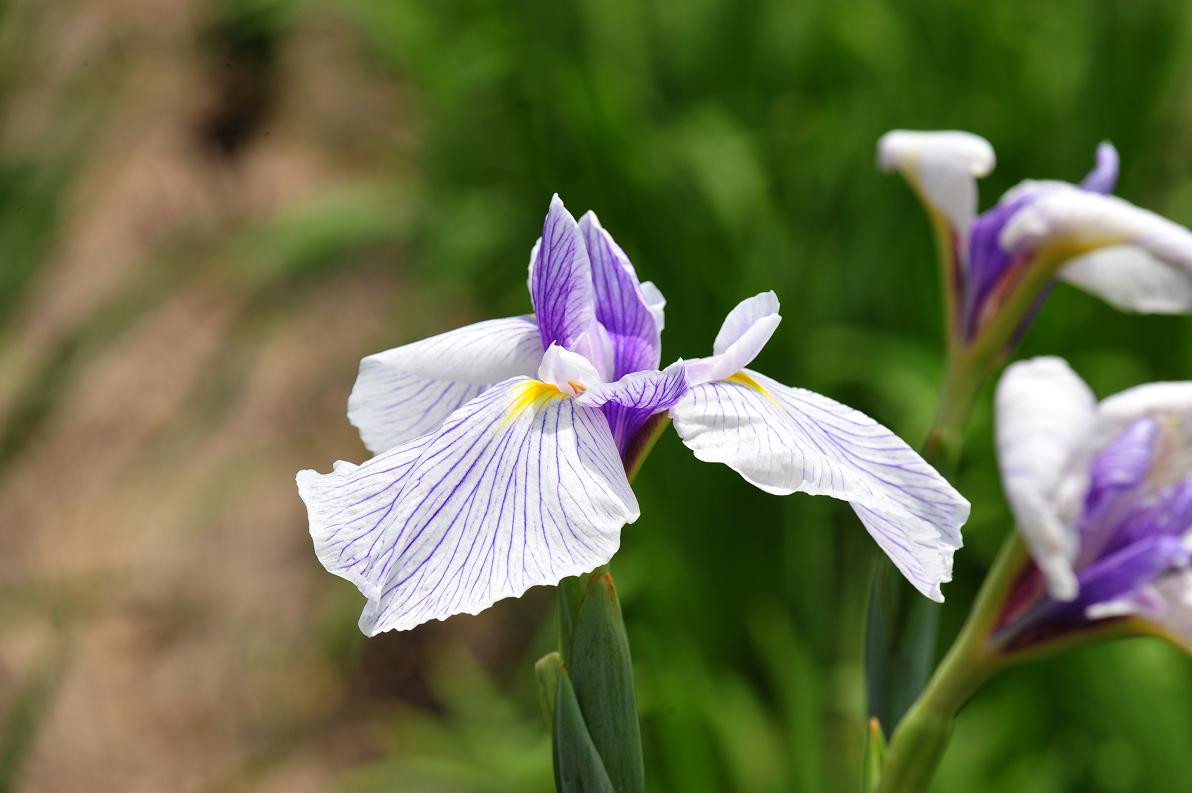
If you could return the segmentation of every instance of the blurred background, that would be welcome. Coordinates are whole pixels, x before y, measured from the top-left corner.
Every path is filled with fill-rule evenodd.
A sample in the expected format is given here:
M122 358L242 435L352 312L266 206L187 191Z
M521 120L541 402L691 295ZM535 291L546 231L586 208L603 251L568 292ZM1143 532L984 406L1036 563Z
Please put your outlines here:
M266 0L4 0L0 15L0 791L549 792L549 747L537 708L531 663L554 644L552 592L545 588L481 614L367 640L354 627L363 599L316 562L292 478L297 470L367 457L344 412L360 357L481 318L528 312L524 267L553 191L577 214L590 207L669 300L664 358L706 355L724 313L741 298L772 287L784 301L785 321L758 366L779 380L816 389L862 409L917 443L930 423L941 360L935 256L923 211L900 179L874 170L875 139L890 127L973 129L995 143L1000 167L982 185L985 206L1022 177L1080 179L1103 138L1122 149L1122 196L1192 224L1192 22L1186 2L857 2L554 0L401 2ZM846 506L826 499L766 497L725 468L697 463L669 434L637 481L642 510L614 564L635 657L650 788L659 791L856 791L862 743L862 617L874 546ZM1004 673L963 712L936 791L1186 791L1192 764L1192 662L1160 642L1138 640L1082 650ZM1146 380L1188 377L1192 339L1188 319L1126 317L1067 287L1058 288L1019 352L1065 354L1102 395ZM944 639L951 638L1009 524L993 462L988 389L972 422L957 485L975 504L944 613Z

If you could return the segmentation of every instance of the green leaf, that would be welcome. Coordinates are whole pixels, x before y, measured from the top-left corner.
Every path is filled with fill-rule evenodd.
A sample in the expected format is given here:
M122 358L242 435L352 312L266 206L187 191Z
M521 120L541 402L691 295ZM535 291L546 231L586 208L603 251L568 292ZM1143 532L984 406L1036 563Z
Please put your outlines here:
M554 716L558 683L558 678L561 672L562 660L558 651L545 654L535 665L535 676L537 681L540 707L549 732L553 735L554 727Z
M589 733L567 671L559 667L557 677L554 718L554 760L556 787L558 793L614 793L615 789Z
M560 583L558 590L563 662L589 733L617 793L641 793L644 789L644 770L631 659L620 608L612 578L606 565L586 575L567 579Z
M879 720L875 717L870 717L868 724L863 777L862 793L875 793L880 779L880 774L884 763L887 747L886 739Z

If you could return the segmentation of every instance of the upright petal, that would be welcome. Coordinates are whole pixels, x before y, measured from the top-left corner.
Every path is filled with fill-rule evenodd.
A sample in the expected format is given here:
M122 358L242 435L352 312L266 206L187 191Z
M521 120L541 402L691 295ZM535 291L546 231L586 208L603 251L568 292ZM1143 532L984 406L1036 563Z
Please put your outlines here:
M728 378L745 368L760 352L773 334L781 320L778 299L771 290L744 300L733 309L726 318L714 342L714 354L710 357L688 361L687 368L690 382L695 383Z
M791 388L750 370L730 378L696 385L670 412L679 435L700 461L724 463L765 492L782 495L798 491L849 500L869 532L907 578L926 596L942 601L941 584L950 580L953 552L961 546L960 528L969 515L969 503L895 434L862 413L807 390Z
M591 327L595 317L592 275L588 254L578 224L556 194L552 199L544 224L542 236L536 244L531 260L529 286L544 349L554 342L568 348Z
M1090 389L1061 358L1045 357L1016 363L1008 367L999 384L995 398L997 447L1003 485L1016 522L1047 581L1052 596L1060 600L1070 600L1076 596L1076 581L1073 569L1079 544L1075 523L1079 517L1088 484L1089 441L1096 422L1096 401Z
M1041 191L1030 204L1008 221L1001 232L1000 245L1011 251L1030 251L1035 258L1066 265L1059 273L1063 279L1123 309L1141 312L1184 313L1192 306L1192 231L1114 196L1103 195L1069 186L1053 185Z
M1101 142L1096 151L1096 159L1094 168L1085 178L1080 185L1082 189L1104 194L1112 193L1116 184L1119 173L1119 155L1115 147L1110 142Z
M348 402L348 418L357 427L367 448L374 453L379 453L437 428L449 414L494 384L515 376L530 376L537 371L543 352L536 321L530 315L485 321L366 357L362 360L359 373Z
M642 371L629 374L614 383L600 384L590 388L577 399L578 404L591 407L600 407L604 412L619 450L624 453L632 442L635 434L650 417L674 406L688 391L686 371L682 361L678 361L663 371Z
M584 239L591 264L596 318L606 330L611 340L614 362L611 379L617 379L631 372L658 369L661 350L661 317L657 317L630 261L608 232L601 226L595 213L589 211L579 220L579 227ZM656 312L661 315L661 306Z
M664 318L664 311L666 304L666 299L657 286L651 281L646 281L641 283L641 289L648 308L654 320L659 334L663 330L665 325Z
M328 570L355 583L369 600L361 619L361 630L371 635L461 613L477 613L498 600L590 570L608 561L619 545L620 528L640 514L603 415L598 409L583 407L548 384L519 377L496 386L453 413L440 429L356 466L339 462L330 474L300 471L297 485L308 510L316 552Z
M878 144L878 164L884 170L899 170L916 191L931 213L946 222L957 236L965 236L977 210L977 192L976 179L988 175L994 168L996 160L992 146L983 138L972 133L956 131L923 132L902 130L894 130L883 135Z

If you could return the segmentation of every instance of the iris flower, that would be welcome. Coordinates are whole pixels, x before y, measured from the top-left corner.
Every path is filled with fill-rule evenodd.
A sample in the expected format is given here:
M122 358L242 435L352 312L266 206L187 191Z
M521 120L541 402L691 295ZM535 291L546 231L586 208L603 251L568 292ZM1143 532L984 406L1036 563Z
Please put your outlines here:
M1129 389L1098 403L1087 385L1060 359L1045 356L1009 366L996 394L997 443L1004 488L1020 531L1035 560L1014 586L992 640L1009 649L1031 646L1112 620L1132 618L1132 624L1192 647L1192 555L1189 543L1192 532L1192 382L1153 383Z
M636 520L640 511L627 477L670 412L679 433L700 459L726 463L767 492L827 494L850 501L881 546L924 593L939 599L968 509L968 503L895 435L861 414L811 392L789 388L746 368L779 324L777 299L770 292L745 301L730 313L714 343L714 356L658 370L664 302L656 287L639 281L629 260L590 211L577 223L556 195L530 259L529 289L535 314L483 322L365 358L349 402L349 417L375 457L359 466L340 461L328 475L302 470L297 479L318 557L328 570L353 582L368 599L359 624L367 635L463 613L477 613L499 600L597 568L618 550L621 527Z
M994 150L985 139L967 132L917 132L898 130L883 135L877 148L880 168L900 171L922 199L935 226L943 263L952 339L970 345L996 327L990 341L999 351L1021 333L1056 277L1096 295L1121 310L1149 313L1186 313L1192 310L1192 231L1110 194L1118 177L1118 152L1106 142L1097 149L1095 166L1079 186L1057 181L1025 181L1005 194L996 206L978 216L976 179L991 172L995 164Z

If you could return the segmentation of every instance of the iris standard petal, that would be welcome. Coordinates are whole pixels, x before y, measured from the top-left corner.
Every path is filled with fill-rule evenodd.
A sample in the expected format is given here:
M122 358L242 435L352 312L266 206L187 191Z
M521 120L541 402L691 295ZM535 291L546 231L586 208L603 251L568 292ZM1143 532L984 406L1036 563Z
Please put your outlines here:
M771 316L778 315L780 310L779 300L773 291L767 291L743 300L728 313L713 343L713 355L721 355L725 353L757 324Z
M1097 147L1094 167L1081 183L1080 187L1085 190L1105 194L1113 193L1119 175L1120 159L1116 149L1110 142L1102 142Z
M671 408L686 395L688 388L685 366L681 360L661 371L645 371L632 373L613 383L599 384L590 388L577 399L578 404L591 407L600 407L604 412L619 450L625 452L637 432L651 416Z
M554 342L569 348L590 327L595 319L592 277L589 257L577 223L556 194L552 199L544 224L542 236L536 244L531 258L529 286L544 349Z
M894 130L883 135L878 144L878 165L884 170L899 170L911 185L931 212L949 225L956 235L966 235L977 209L977 192L976 179L988 175L997 163L993 148L984 138L971 133L959 131L935 131L929 132Z
M365 446L374 453L379 453L437 428L450 413L494 384L515 376L531 376L537 371L543 352L537 324L532 316L521 316L481 322L363 358L348 404L348 420L358 428Z
M641 289L648 308L655 322L658 332L661 333L665 326L664 315L664 311L666 304L666 299L657 286L651 281L646 281L641 283Z
M356 466L340 462L330 474L299 472L298 489L308 508L311 532L319 558L328 570L355 583L368 598L360 628L370 635L460 613L477 613L498 600L590 570L608 561L618 547L621 526L638 518L639 511L602 412L578 405L549 384L518 378L499 384L453 413L440 429Z
M595 213L587 212L578 223L587 249L591 265L596 317L610 337L614 360L610 379L617 379L631 372L658 369L661 351L661 318L656 318L631 262L607 231L601 226Z
M1186 282L1192 279L1192 232L1182 226L1114 196L1100 194L1069 186L1050 186L1007 222L1000 235L1001 246L1010 251L1030 251L1034 257L1069 262L1061 277L1120 308L1142 312L1180 313L1189 304L1192 287Z
M788 387L753 371L743 371L732 378L693 386L687 396L670 411L678 434L699 460L724 463L765 492L782 495L797 491L849 500L869 532L911 583L931 599L942 600L940 585L950 579L953 553L962 543L959 530L969 515L969 503L915 452L888 429L858 411L810 391Z
M1044 357L1016 363L1008 367L999 384L995 398L997 449L1003 484L1011 510L1036 562L1045 575L1051 595L1060 600L1071 600L1076 594L1076 581L1073 569L1080 543L1075 527L1088 485L1088 447L1096 422L1096 400L1090 389L1061 358Z

